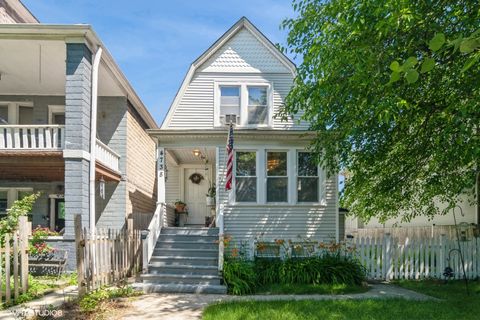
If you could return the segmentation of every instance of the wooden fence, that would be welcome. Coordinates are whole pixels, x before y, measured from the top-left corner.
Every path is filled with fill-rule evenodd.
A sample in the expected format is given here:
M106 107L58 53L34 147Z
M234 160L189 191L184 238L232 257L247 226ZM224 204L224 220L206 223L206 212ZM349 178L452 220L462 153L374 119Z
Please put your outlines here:
M402 242L388 234L380 238L358 237L349 241L350 245L354 244L356 256L366 268L368 278L379 280L406 279L421 279L430 278L445 279L444 272L447 266L453 269L453 279L463 279L463 271L461 259L458 249L458 242L443 235L435 238L425 239L416 238L411 240L407 238ZM468 279L480 277L480 239L471 237L469 241L460 241L460 247L464 259L463 263Z
M6 234L0 249L0 304L4 303L9 304L18 299L19 295L27 292L28 288L28 223L26 215L19 217L19 228L10 234Z
M141 270L142 256L141 236L139 230L121 230L97 229L95 235L82 228L80 215L75 215L75 236L76 248L77 268L79 291L80 296L90 291L105 285L109 285L118 283L137 272Z

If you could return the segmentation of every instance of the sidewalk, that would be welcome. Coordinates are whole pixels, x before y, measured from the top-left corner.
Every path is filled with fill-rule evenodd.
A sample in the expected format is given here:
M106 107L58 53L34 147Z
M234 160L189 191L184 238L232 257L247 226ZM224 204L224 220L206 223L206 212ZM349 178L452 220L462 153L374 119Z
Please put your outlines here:
M17 305L8 309L0 311L0 320L13 319L23 319L27 316L33 316L35 312L39 312L48 308L51 310L57 310L57 312L60 312L59 306L66 302L70 299L76 298L78 294L77 290L77 286L70 286L62 289L59 289L42 297L38 299L21 305Z
M215 295L177 294L148 294L140 297L136 300L132 302L132 309L125 314L123 319L130 320L155 319L184 320L200 319L203 308L212 303L223 301L244 301L253 300L257 301L290 300L335 300L358 299L374 299L401 298L418 301L423 300L436 300L436 298L431 297L409 290L392 285L384 284L373 284L368 292L356 294L338 295L263 295L241 296Z

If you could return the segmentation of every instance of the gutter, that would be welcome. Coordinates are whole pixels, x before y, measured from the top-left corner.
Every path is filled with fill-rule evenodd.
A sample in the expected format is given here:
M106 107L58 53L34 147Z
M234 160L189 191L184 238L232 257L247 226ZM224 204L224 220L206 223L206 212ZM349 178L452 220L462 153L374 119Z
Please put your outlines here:
M97 112L98 90L98 74L102 53L102 49L100 46L95 54L92 69L91 98L91 116L90 139L90 151L89 174L89 191L90 231L95 235L96 223L95 183L96 157L96 144L97 122Z

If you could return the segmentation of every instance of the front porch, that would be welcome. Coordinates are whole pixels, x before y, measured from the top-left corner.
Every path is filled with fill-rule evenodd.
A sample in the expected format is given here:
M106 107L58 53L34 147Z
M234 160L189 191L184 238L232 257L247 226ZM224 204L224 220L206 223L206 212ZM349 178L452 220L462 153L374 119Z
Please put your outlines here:
M214 220L216 212L215 198L216 190L216 159L215 148L198 145L194 147L186 147L166 148L160 151L165 153L164 164L164 194L165 200L159 202L164 202L169 207L174 208L175 212L175 226L186 227L205 227L214 226ZM178 205L179 201L185 203L185 207Z

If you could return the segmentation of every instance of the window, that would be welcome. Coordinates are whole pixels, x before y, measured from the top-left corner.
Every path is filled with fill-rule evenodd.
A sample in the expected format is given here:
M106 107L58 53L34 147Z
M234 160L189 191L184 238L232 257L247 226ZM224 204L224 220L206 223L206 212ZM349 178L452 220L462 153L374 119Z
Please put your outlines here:
M65 125L65 106L58 105L50 105L48 106L49 112L49 124L60 125Z
M23 106L19 106L18 113L18 124L24 125L33 124L33 108L31 107Z
M220 86L220 115L223 120L223 124L228 124L231 122L235 124L239 123L240 109L240 101L241 103L240 94L240 86Z
M258 125L258 124L263 125L267 124L268 117L267 92L267 87L263 86L248 86L248 124L251 125L251 124Z
M21 199L22 199L26 196L32 194L33 190L30 188L3 188L1 189L0 190L0 218L1 218L7 214L7 209L11 207L12 206L14 201Z
M8 115L9 109L8 105L0 105L0 125L4 124L8 124Z
M235 194L236 202L257 202L257 188L256 165L256 152L236 152L236 159L235 182Z
M287 152L267 152L267 202L288 202L288 190L287 159Z
M4 215L6 215L6 211L8 207L8 191L2 190L0 190L0 217Z
M309 152L298 152L297 163L297 202L319 202L319 183L318 166L315 161L313 154Z

